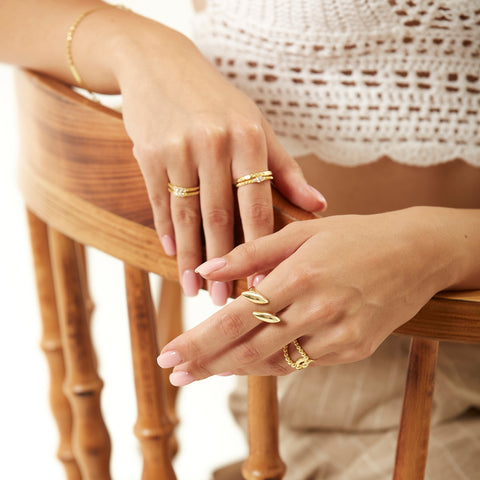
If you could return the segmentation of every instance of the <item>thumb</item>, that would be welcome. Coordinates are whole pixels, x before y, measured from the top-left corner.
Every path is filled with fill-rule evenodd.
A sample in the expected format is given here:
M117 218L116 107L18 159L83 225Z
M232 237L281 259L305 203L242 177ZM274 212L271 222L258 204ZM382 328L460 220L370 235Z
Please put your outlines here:
M327 202L322 194L307 182L299 165L289 154L283 147L273 131L271 126L265 121L264 130L266 134L269 162L269 168L273 171L275 185L280 192L292 203L301 208L310 212L321 212L327 209Z
M296 222L288 225L278 232L245 243L238 246L225 256L208 260L199 266L195 271L208 280L221 281L225 282L247 277L260 272L266 272L271 270L297 250L313 233L310 227L311 221Z

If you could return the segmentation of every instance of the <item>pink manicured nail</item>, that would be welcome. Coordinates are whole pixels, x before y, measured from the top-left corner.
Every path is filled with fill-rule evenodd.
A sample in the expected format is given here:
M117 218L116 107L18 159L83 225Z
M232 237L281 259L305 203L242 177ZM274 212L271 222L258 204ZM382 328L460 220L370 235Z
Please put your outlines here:
M212 283L210 294L214 304L218 306L221 306L225 304L228 298L229 294L229 287L227 283L223 282L218 282L216 281Z
M194 382L195 380L191 374L185 371L180 371L176 372L173 372L169 377L170 382L173 386L182 387L180 386L185 386Z
M198 295L199 285L199 278L197 274L192 270L185 270L182 275L182 285L183 291L186 296L192 297Z
M324 206L321 211L324 211L327 207L327 202L324 196L316 189L312 186L310 185L308 186L310 190L314 195L317 199L317 200L321 202Z
M195 269L195 272L199 273L201 276L205 276L209 274L218 270L226 265L226 260L223 258L215 258L205 262Z
M170 236L168 235L163 235L160 239L163 248L166 254L170 256L174 256L176 253L176 247L174 239Z
M157 357L157 361L158 365L162 368L171 368L176 366L182 363L183 361L180 355L177 351L168 351L163 353Z
M265 279L265 275L261 274L260 274L256 276L255 276L252 283L253 287L256 287L259 283Z

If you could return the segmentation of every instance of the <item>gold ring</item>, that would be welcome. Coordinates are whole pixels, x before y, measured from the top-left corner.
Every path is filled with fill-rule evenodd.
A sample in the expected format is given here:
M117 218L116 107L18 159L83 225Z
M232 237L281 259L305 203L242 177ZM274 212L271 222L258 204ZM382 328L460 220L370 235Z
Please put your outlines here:
M241 295L247 299L249 301L255 304L268 304L269 300L255 289L255 287L250 287L249 290L242 292Z
M253 286L249 290L242 292L241 295L245 298L252 303L256 304L260 304L264 305L270 303L268 299L263 295L257 291ZM281 321L279 317L267 312L254 311L252 314L254 317L263 322L270 323L278 323Z
M246 175L241 177L237 178L234 185L238 188L245 185L256 183L260 183L269 180L273 180L273 176L272 171L269 170Z
M195 187L183 187L175 185L174 185L169 182L168 185L168 192L178 197L183 197L199 195L200 191L200 187L199 186Z
M293 342L297 350L301 356L298 360L294 362L290 357L289 352L289 343L283 347L283 351L284 357L287 363L293 368L299 370L307 368L314 360L312 360L299 344L297 338Z

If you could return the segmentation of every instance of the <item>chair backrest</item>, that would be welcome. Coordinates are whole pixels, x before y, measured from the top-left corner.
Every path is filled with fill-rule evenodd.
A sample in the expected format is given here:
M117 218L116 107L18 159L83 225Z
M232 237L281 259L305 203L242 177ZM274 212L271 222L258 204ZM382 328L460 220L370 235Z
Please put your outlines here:
M143 327L133 319L150 318L154 316L145 272L153 272L172 282L178 282L176 261L164 254L154 229L150 206L141 173L132 153L132 145L123 126L121 114L86 99L59 82L32 72L19 71L17 77L21 138L20 185L31 219L33 241L43 238L37 246L40 257L52 252L53 278L47 284L56 286L60 317L69 317L73 305L77 305L77 330L70 334L86 340L85 349L89 362L80 365L72 352L65 366L75 373L69 389L74 416L85 414L85 401L96 413L101 467L87 467L96 474L86 478L108 478L109 439L101 418L98 399L102 384L96 372L95 357L88 340L87 319L85 279L80 245L89 245L120 259L125 263L131 322L134 361L147 363L152 383L137 382L137 397L144 406L137 424L137 434L141 440L145 459L144 478L175 478L169 459L171 416L162 405L161 411L150 411L145 398L149 395L165 396L154 360L159 347L151 342L159 332L150 329L146 337L138 337ZM426 459L431 401L438 340L480 343L480 291L470 292L445 292L436 296L409 322L398 329L395 333L412 336L411 356L397 454L394 479L423 479ZM245 479L282 479L284 468L278 452L276 410L271 407L276 395L275 379L252 377L249 382L250 456L243 468ZM299 210L274 191L275 228L279 229L290 222L313 218L312 214ZM84 438L90 431L90 424L79 430L77 444L82 444L88 458L88 439ZM153 444L164 452L161 460L149 446L153 437L162 441ZM246 281L235 282L234 297L246 288ZM77 297L66 287L72 283L81 286ZM62 332L62 343L68 342L68 335ZM45 288L45 282L38 281L39 289ZM146 343L142 355L138 350Z

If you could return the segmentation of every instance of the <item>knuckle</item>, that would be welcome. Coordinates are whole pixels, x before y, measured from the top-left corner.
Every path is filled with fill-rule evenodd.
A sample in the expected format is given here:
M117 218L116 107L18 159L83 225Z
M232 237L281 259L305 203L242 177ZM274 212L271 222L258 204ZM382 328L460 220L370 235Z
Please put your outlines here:
M151 205L154 212L155 213L159 211L168 210L170 205L170 200L168 196L163 195L156 192L152 192L149 196Z
M176 207L174 215L175 223L182 226L195 226L199 224L199 213L198 206L183 205Z
M238 248L238 252L242 258L256 258L257 251L257 247L255 242L253 241L249 241L237 247Z
M224 229L233 227L233 217L227 209L218 207L210 210L203 219L207 227L214 228L220 228Z
M365 349L367 347L368 341L359 322L354 319L349 321L341 320L336 323L332 333L332 343L340 350L351 352L355 356Z
M163 143L160 148L160 152L166 155L170 156L179 157L181 158L186 157L189 149L187 140L185 136L177 134L175 135L167 135Z
M240 142L256 146L262 143L264 136L263 129L260 123L258 123L255 121L243 120L239 120L232 129L232 132L238 140Z
M261 358L261 354L259 350L251 345L252 344L244 343L238 346L233 353L234 356L239 365L246 365L258 362Z
M192 137L197 144L201 147L210 150L216 150L216 147L226 143L228 136L228 129L220 122L215 122L211 121L209 122L201 122L196 124L192 129Z
M317 314L319 318L321 318L324 323L334 322L339 321L340 318L343 318L343 309L342 305L332 299L325 299L318 307Z
M269 371L271 375L276 376L284 376L292 372L294 370L285 362L284 358L280 359L276 356L272 357L274 358L269 359L268 364Z
M208 363L208 356L203 358L199 358L192 362L190 370L195 378L205 378L211 376L213 373Z
M273 210L271 204L266 201L264 202L260 201L256 201L250 205L249 210L249 223L257 225L263 225L271 223L273 216Z
M229 313L222 316L219 322L219 326L224 337L230 340L236 339L242 335L244 330L244 322L238 314L234 313Z
M189 338L187 334L184 337L183 345L177 349L179 350L177 351L181 352L182 358L187 359L195 358L199 353L200 351L200 347L194 340Z
M308 273L307 271L308 267L302 268L300 265L299 268L292 269L290 273L288 278L289 288L295 291L302 291L308 289L307 281Z
M374 342L371 341L363 336L354 346L352 349L352 354L354 355L355 361L362 360L371 356L374 352L376 348Z
M198 264L199 253L191 248L186 248L180 243L177 247L177 257L180 269L182 272L187 269L191 269Z

